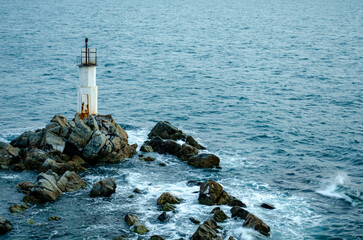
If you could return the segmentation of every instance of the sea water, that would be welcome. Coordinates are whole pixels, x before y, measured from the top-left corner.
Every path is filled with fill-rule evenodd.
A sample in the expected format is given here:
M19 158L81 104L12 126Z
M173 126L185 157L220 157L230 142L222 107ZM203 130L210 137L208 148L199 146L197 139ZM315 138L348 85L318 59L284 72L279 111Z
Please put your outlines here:
M157 233L169 239L189 238L198 227L188 220L192 216L202 221L208 218L212 207L198 204L198 187L187 187L188 180L204 181L211 178L222 184L228 193L237 197L246 203L250 211L263 220L271 227L271 239L363 239L363 112L362 108L363 58L363 2L358 0L300 1L237 0L216 1L163 0L47 1L0 0L0 141L8 142L23 132L44 127L56 113L72 119L76 110L76 89L78 82L78 68L76 64L85 37L89 37L89 45L98 49L97 83L99 87L99 113L112 115L129 133L129 142L141 145L157 121L166 120L193 136L211 152L220 156L222 170L195 169L169 155L150 154L157 160L150 163L139 161L137 156L118 164L94 167L81 176L90 184L86 190L62 195L57 202L33 207L20 215L11 215L8 208L23 197L14 187L19 181L35 181L36 173L0 171L0 215L10 219L14 227L6 239L110 239L130 230L123 220L126 213L135 213L150 230L145 239ZM156 218L161 212L157 210L156 199L165 190L179 197L183 200L167 223L160 223ZM117 192L109 198L88 198L91 185L103 177L114 177L118 183ZM241 221L231 219L221 225L227 237L232 235L237 239L268 239L255 231L243 228ZM277 208L272 211L258 207L263 201L272 204ZM50 215L60 215L61 221L47 221ZM132 193L135 187L145 192L140 195ZM27 219L34 219L35 225L27 225ZM229 207L222 208L229 215ZM158 166L162 161L167 167ZM129 238L138 239L132 233Z

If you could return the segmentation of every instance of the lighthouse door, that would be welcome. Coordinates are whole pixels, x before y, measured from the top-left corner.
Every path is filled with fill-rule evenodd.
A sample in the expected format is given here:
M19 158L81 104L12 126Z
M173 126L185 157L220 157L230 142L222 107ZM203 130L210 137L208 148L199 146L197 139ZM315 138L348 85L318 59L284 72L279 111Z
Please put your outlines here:
M88 94L84 94L82 95L81 96L81 118L83 119L84 117L88 118L89 112L89 99Z

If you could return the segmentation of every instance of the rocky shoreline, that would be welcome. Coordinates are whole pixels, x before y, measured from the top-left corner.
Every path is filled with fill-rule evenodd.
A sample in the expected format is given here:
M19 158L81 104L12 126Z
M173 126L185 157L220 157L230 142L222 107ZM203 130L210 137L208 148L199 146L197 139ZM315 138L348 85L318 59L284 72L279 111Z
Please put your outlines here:
M99 164L118 163L137 154L137 144L129 145L127 132L115 122L111 115L105 115L91 116L87 119L83 120L78 116L69 122L64 116L56 115L45 128L34 131L27 131L8 143L0 142L0 169L6 169L14 171L22 171L27 170L40 172L34 182L22 182L16 186L20 192L25 194L22 202L13 204L8 210L12 213L18 213L24 211L34 204L41 204L55 201L65 192L75 192L85 188L87 183L77 173L86 172L88 167ZM214 208L209 219L200 224L190 239L194 240L203 239L235 239L221 232L221 227L216 223L228 221L232 218L242 223L244 227L251 228L266 236L270 236L270 228L260 219L245 209L248 207L240 200L228 194L219 183L212 180L201 182L191 181L187 184L200 186L198 200L200 205L226 205L231 207L231 218L218 207ZM140 160L153 161L152 157L146 155L150 152L155 152L159 154L169 154L175 156L187 164L196 168L221 168L219 156L205 152L205 147L201 145L191 136L185 134L169 122L159 121L148 135L148 139L140 148ZM180 202L180 198L165 191L156 201L159 210L163 212L157 219L161 222L165 222L175 210ZM117 191L116 181L112 178L105 178L93 184L89 197L108 197ZM133 213L125 214L125 220L131 231L141 235L150 231ZM0 234L5 234L12 230L12 223L0 215ZM150 239L163 239L168 236L153 235ZM190 221L196 224L201 222L197 219L190 217ZM127 234L115 237L115 239L127 239ZM274 209L270 204L264 204L260 207ZM51 220L59 220L59 216L51 216ZM141 190L135 189L135 194Z

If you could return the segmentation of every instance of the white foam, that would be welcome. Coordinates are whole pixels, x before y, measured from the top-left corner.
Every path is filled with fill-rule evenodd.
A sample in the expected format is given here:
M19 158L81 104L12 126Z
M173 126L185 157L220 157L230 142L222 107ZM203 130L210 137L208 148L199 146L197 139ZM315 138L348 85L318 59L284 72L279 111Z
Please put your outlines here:
M339 192L339 187L345 185L349 183L349 179L347 175L344 173L338 173L338 175L323 184L325 185L320 188L321 189L316 190L317 193L322 195L325 196L334 198L343 199L348 202L352 203L352 199L343 192Z

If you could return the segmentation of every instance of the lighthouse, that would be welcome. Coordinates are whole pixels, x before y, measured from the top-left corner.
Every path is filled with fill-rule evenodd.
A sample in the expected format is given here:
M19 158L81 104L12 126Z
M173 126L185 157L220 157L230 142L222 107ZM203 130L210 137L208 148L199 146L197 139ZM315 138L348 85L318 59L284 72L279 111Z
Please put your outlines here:
M80 115L82 119L86 118L90 115L98 115L98 87L96 84L96 76L97 56L97 52L95 48L88 48L88 38L85 38L85 48L82 48L80 60L78 61L79 71L79 84L77 90L77 114L81 114Z

